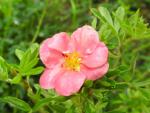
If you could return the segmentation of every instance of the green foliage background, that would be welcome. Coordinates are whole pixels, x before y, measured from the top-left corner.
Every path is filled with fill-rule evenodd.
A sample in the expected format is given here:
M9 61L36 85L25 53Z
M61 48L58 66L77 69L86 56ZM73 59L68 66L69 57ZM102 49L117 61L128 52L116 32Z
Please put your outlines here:
M0 113L150 113L150 38L150 30L149 26L150 18L150 0L0 0ZM63 97L59 96L52 90L45 90L41 89L38 83L38 80L43 70L43 66L39 59L38 54L39 44L45 39L60 31L64 31L70 33L79 27L86 24L92 25L95 29L99 31L100 39L105 42L109 49L109 60L110 68L108 73L101 79L93 82L91 81L86 81L79 93L69 97Z

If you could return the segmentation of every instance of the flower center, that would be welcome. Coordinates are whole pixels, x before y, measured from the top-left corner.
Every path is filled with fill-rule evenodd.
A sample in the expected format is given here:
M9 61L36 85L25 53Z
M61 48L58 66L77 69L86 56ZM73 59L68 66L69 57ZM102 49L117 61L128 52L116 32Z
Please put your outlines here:
M75 51L76 52L65 54L66 56L65 57L65 61L63 66L67 69L69 70L80 71L80 64L81 58L79 57L79 53Z

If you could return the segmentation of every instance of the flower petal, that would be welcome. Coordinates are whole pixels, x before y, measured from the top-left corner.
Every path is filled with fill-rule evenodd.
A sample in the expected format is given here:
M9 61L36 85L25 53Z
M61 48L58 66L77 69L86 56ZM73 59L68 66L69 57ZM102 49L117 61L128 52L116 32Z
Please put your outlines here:
M55 82L55 81L59 75L61 75L62 70L60 69L62 68L56 67L52 69L45 69L45 70L41 76L39 82L41 87L45 89L50 89L54 88Z
M80 72L71 71L67 71L65 72L60 76L58 77L55 83L55 89L58 94L65 96L69 96L79 91L79 90L83 84L85 79L85 75L84 74Z
M108 58L108 50L106 46L105 47L104 43L99 43L98 47L97 47L93 53L88 55L83 56L82 63L88 67L92 68L97 67L99 67L103 65L107 62Z
M86 79L90 80L94 80L98 79L102 77L107 73L109 66L109 64L108 63L104 64L102 67L96 68L90 68L83 66L82 69L82 73L83 71L86 76Z
M83 54L88 54L92 53L95 48L96 48L97 44L99 41L99 36L96 30L95 30L90 26L86 25L84 26L80 28L79 28L74 32L73 33L71 37L71 41L73 42L76 47L77 51L81 52Z
M51 41L51 39L49 38L45 40L40 47L40 53L39 51L40 55L40 58L45 65L46 67L50 68L57 64L61 61L63 57L62 53L58 52L57 50L51 49L48 47L48 45Z
M67 50L68 49L68 45L70 40L69 35L68 37L67 33L63 32L56 34L51 38L50 39L48 43L48 47L56 50L62 52Z

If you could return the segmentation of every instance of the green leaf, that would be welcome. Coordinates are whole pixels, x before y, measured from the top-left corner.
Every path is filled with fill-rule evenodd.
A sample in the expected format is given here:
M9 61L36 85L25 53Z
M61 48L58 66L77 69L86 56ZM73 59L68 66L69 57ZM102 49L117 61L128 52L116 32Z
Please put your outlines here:
M75 108L76 107L72 106L71 107L66 109L65 113L75 113Z
M39 58L38 57L38 53L39 45L38 44L34 44L26 51L25 52L22 57L20 62L19 69L19 73L20 71L21 75L26 76L24 75L29 75L38 74L43 70L42 67L34 68L34 66L36 66L38 62ZM36 71L38 72L35 72Z
M111 35L112 35L112 33L111 29L108 28L110 28L108 24L103 24L102 26L101 24L100 30L100 34L101 40L106 41L106 43L110 42L109 43L111 42L107 40L109 40Z
M20 74L17 75L13 78L11 82L12 84L16 84L20 83L20 82L22 78Z
M17 49L16 48L15 53L19 60L21 60L24 54L25 53L21 50Z
M93 96L95 96L97 98L102 99L103 97L102 91L103 92L102 90L94 89L93 92Z
M33 44L25 53L23 56L22 61L21 59L20 65L24 66L25 65L31 61L32 61L34 57L35 59L38 55L38 51L39 47L37 44Z
M118 32L120 28L120 24L116 17L115 16L114 23L114 27L117 33L118 33Z
M143 97L145 97L145 99L149 101L150 99L150 92L148 88L147 89L145 88L139 88L139 90L142 94Z
M150 79L147 79L147 80L139 82L134 83L134 86L138 87L142 87L145 86L150 85Z
M106 9L108 8L103 7L99 7L99 11L100 13L111 26L113 27L113 21L111 16L108 10Z
M84 85L88 88L92 87L93 83L94 82L90 80L86 80Z
M127 113L127 108L125 106L121 106L119 107L107 112L108 113Z
M97 23L97 18L94 18L92 22L92 27L96 29Z
M0 98L0 101L8 103L17 108L23 111L27 111L25 112L30 111L32 110L28 103L27 103L24 101L15 97L7 96L3 98Z
M28 49L23 56L21 62L20 63L20 67L23 68L25 68L23 67L28 65L28 67L30 62L30 66L32 64L32 66L29 67L34 67L33 66L37 63L33 63L36 62L38 59L37 58L38 52L38 48L34 48L34 50L32 46L31 48ZM31 62L32 62L32 63L31 63ZM34 65L33 65L33 64L34 64Z
M59 113L63 113L67 110L66 109L63 105L59 104L55 103L57 104L53 104L49 105L53 111L54 112Z
M60 101L58 102L63 101L67 99L63 97L50 97L48 98L41 99L34 105L33 109L34 113L36 111L43 106L49 103L54 100L56 101Z
M106 102L103 103L99 101L100 102L97 102L96 106L95 104L96 113L104 113L102 111L104 110L102 109L106 107L108 103Z
M40 66L42 67L38 67L31 69L30 71L23 73L26 75L36 75L41 73L44 69L44 67Z
M52 101L52 98L45 98L40 100L34 105L33 110L34 112L41 108L43 106L47 104L51 101Z
M96 111L95 107L94 102L87 98L85 102L84 103L84 112L87 113L95 113Z
M101 17L100 13L94 8L91 8L91 11L94 15L95 16L100 19Z
M124 65L121 65L113 69L109 70L108 74L107 72L107 77L118 76L122 75L122 74L126 73L130 70L128 66Z
M120 18L120 21L123 21L125 15L125 11L123 7L119 7L116 11L116 14L115 17L116 15L119 20Z
M38 58L34 58L33 60L22 66L21 64L20 69L21 73L25 73L30 71L33 67L37 65L39 59Z
M7 64L4 59L0 56L0 80L7 80L8 78L8 69Z

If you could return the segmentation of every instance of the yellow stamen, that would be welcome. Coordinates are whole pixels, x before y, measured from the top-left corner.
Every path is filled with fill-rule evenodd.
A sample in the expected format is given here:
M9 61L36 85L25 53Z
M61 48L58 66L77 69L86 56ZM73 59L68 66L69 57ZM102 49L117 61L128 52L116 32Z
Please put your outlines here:
M66 54L64 65L65 68L69 70L80 71L80 64L81 58L79 57L79 53L77 52L72 52L74 53L70 53Z

